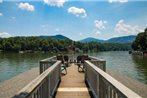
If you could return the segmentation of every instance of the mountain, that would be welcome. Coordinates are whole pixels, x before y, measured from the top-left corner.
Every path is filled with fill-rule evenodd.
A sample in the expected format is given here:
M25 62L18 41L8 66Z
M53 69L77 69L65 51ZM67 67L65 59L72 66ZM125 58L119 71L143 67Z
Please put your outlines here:
M104 42L104 40L100 40L95 38L89 37L87 38L86 38L82 40L79 41L83 43L94 42Z
M106 40L100 40L95 38L89 37L82 40L79 41L83 43L90 42L97 42L110 43L131 43L135 40L136 36L134 35L130 35L128 36L116 37Z
M50 38L59 40L60 39L67 39L71 40L67 37L62 35L57 35L53 36L38 36L41 38Z
M135 40L136 36L135 35L131 35L129 36L125 36L112 38L106 41L106 42L119 43L131 43Z

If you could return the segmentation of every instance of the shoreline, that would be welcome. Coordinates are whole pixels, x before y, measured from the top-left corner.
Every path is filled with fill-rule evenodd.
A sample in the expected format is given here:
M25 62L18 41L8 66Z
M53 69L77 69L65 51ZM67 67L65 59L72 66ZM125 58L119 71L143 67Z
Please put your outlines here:
M39 75L39 68L37 67L35 68L33 68L17 75L18 76L15 76L8 80L6 80L1 83L0 84L0 98L9 98L13 97L16 93L24 87L30 82L34 79Z

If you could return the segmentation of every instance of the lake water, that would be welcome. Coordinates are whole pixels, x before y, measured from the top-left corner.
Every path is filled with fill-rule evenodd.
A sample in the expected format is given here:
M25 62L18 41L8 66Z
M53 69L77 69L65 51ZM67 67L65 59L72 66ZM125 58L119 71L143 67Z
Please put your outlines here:
M133 56L129 54L126 52L116 51L118 52L105 52L93 53L89 53L89 55L104 59L106 60L106 64L107 68L109 68L120 72L130 77L140 81L141 82L147 84L147 57L137 56ZM39 61L42 59L52 56L54 54L44 53L26 53L22 54L14 53L0 53L0 84L3 81L7 80L21 73L34 67L38 67L39 65Z
M145 84L147 84L147 56L145 57L137 55L132 55L127 53L129 52L118 51L120 52L105 52L95 53L97 54L93 53L89 54L92 55L96 57L101 58L106 60L106 64L108 70L108 68L115 70L128 76L141 82Z

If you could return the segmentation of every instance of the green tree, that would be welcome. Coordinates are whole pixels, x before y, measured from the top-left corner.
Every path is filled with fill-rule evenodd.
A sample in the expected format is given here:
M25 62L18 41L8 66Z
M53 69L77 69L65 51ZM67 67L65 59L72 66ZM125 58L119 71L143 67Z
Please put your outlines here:
M147 49L147 27L144 31L144 32L139 33L136 38L134 42L132 44L132 48L133 50L137 50L146 51Z

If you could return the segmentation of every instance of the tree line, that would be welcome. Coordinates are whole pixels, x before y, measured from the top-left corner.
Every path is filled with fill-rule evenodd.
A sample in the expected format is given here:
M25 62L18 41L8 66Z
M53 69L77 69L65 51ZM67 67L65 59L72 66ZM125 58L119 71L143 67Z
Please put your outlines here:
M76 42L75 45L77 47L81 50L85 52L91 51L90 52L106 51L126 51L131 49L131 44L130 43L126 44L116 43L102 43L94 42L84 43Z
M67 39L55 39L49 38L31 37L11 37L9 38L1 38L0 41L0 50L3 51L16 51L14 52L23 51L36 51L53 52L62 52L60 51L69 52L71 50L78 52L82 51L83 52L90 52L107 51L124 51L129 50L131 49L130 44L126 44L112 43L101 43L95 42L83 43L74 41Z
M132 44L132 49L136 51L136 50L141 51L147 51L147 27L144 31L144 32L139 33L136 38L134 42Z

